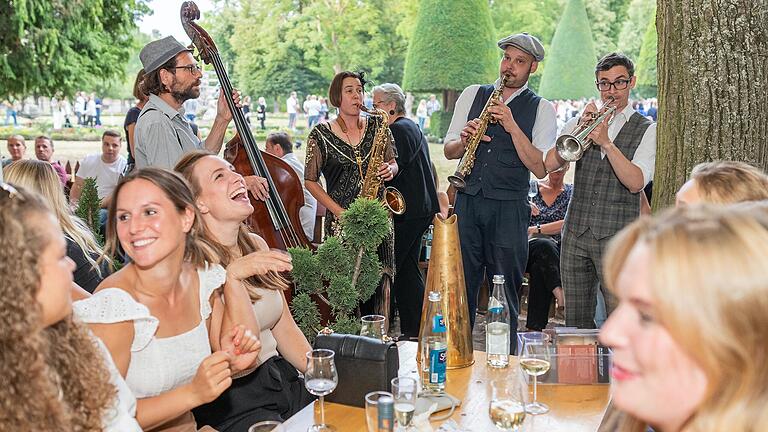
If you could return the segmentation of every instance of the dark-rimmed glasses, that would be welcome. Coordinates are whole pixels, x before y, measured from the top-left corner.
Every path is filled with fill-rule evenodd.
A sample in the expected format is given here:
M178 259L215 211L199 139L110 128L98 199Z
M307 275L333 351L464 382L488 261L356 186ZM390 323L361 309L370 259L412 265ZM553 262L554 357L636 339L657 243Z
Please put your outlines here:
M595 83L599 91L608 91L613 86L617 90L623 90L627 88L629 83L630 83L631 79L619 79L613 82L605 81L600 81Z
M186 69L190 74L194 74L196 72L202 72L202 69L203 70L201 66L197 64L189 64L191 65L177 66L172 69Z
M4 182L0 182L0 190L6 193L9 199L18 199L24 201L25 199L23 195L13 186L9 184Z

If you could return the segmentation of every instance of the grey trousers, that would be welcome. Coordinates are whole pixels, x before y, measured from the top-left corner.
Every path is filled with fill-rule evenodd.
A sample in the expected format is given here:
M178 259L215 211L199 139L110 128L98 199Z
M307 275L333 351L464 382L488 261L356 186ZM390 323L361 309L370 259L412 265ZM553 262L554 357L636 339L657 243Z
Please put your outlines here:
M601 289L605 299L607 313L610 315L617 305L616 297L606 289L602 268L602 256L605 248L611 237L598 240L588 228L582 235L576 235L566 229L563 232L561 248L561 276L566 305L565 310L566 326L581 328L595 328L595 314L597 299L597 289Z

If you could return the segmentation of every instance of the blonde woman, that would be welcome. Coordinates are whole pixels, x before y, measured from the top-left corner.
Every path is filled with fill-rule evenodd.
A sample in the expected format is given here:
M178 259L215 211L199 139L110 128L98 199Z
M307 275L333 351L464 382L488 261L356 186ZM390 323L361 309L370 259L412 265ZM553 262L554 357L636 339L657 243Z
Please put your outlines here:
M108 258L99 263L97 261L102 254L102 250L88 226L71 211L64 194L58 176L53 168L49 163L37 160L21 160L7 168L5 174L6 181L26 188L39 193L47 202L56 216L58 223L66 238L67 244L67 255L75 262L74 279L75 283L87 291L92 293L103 279L110 274L109 266L111 262Z
M655 218L642 218L624 229L609 245L605 267L607 285L618 297L619 305L601 330L601 341L613 349L612 382L613 404L626 415L617 415L617 424L607 430L643 432L650 426L658 432L739 432L768 430L768 370L765 366L768 358L768 281L765 270L768 266L768 208L764 205L740 204L720 208L695 206L673 209Z
M676 200L676 205L688 205L700 202L704 202L720 204L750 201L758 201L768 199L768 175L759 169L744 162L732 161L713 161L699 164L693 168L690 179L685 183L677 193Z
M42 431L91 431L136 432L141 430L135 420L135 399L111 363L104 362L109 358L85 327L72 320L71 298L73 262L65 255L66 243L54 215L40 197L22 188L0 183L0 347L0 377L0 426L2 430L23 432Z
M213 238L230 252L222 261L228 271L237 274L244 271L252 275L246 279L249 296L260 325L262 348L259 355L258 367L245 372L233 382L232 386L213 402L194 409L194 415L199 424L209 425L221 432L246 432L251 424L264 420L286 420L312 401L297 373L306 369L306 354L312 348L294 321L282 291L289 287L278 272L292 270L290 255L280 252L270 251L265 241L257 235L251 233L244 222L254 210L249 201L244 180L227 161L207 151L200 150L187 153L174 168L188 180L206 226L210 228Z

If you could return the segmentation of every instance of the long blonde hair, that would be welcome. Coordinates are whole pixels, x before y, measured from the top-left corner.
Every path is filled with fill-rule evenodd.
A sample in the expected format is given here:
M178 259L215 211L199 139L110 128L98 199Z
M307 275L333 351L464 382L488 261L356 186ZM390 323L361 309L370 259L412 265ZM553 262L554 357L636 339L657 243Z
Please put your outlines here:
M87 330L70 316L42 330L42 311L36 297L40 288L40 255L52 239L42 234L36 223L52 212L41 198L20 186L14 191L0 190L0 347L0 374L3 378L0 388L0 423L4 430L21 431L102 431L102 418L116 397L116 391L109 381L109 373L103 362L102 354Z
M196 199L201 193L202 189L200 183L193 173L195 165L203 158L209 156L218 157L213 153L206 150L194 150L196 151L187 152L175 166L174 170L182 175L189 183L193 193ZM253 275L245 280L245 285L252 303L261 298L254 289L256 287L279 290L284 290L288 288L288 283L281 275L273 271L269 271L266 275ZM238 231L237 240L237 246L242 256L258 251L259 247L245 223L241 223ZM222 265L225 267L235 259L232 253L226 248L222 245L221 247L227 250L227 253L221 256Z
M60 180L51 164L43 161L29 159L18 161L9 166L5 174L7 181L34 191L42 195L53 211L65 235L77 244L79 248L83 250L85 258L97 273L101 276L101 271L96 259L92 255L98 257L103 254L103 250L96 241L94 236L87 224L72 213L65 197ZM109 258L104 258L109 262Z
M642 218L624 229L607 247L604 266L607 284L610 289L615 289L618 276L634 246L641 243L651 250L651 294L657 306L659 320L675 341L705 373L708 385L705 397L683 427L683 431L768 431L768 360L768 259L768 205L752 205L738 204L729 206L692 206L668 210L654 218ZM619 431L643 431L646 425L638 419L627 417Z
M691 173L691 178L695 183L703 202L717 203L722 204L749 201L758 201L768 199L768 175L759 169L746 163L737 161L715 161L702 163L695 166Z

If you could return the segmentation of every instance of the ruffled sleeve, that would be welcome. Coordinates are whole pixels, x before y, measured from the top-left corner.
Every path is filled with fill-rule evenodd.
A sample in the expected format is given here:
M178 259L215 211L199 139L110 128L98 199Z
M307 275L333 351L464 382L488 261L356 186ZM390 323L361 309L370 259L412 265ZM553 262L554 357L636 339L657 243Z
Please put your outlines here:
M210 302L210 298L214 291L223 285L226 279L226 271L220 264L210 264L206 263L205 269L198 269L199 281L200 307L201 319L206 320L210 315L212 311Z
M125 291L117 288L109 288L97 292L89 298L72 303L75 316L85 323L90 324L110 324L127 321L133 321L134 327L134 338L130 348L132 352L139 351L145 348L154 336L159 324L159 320L151 315L149 309L144 305L138 302Z

